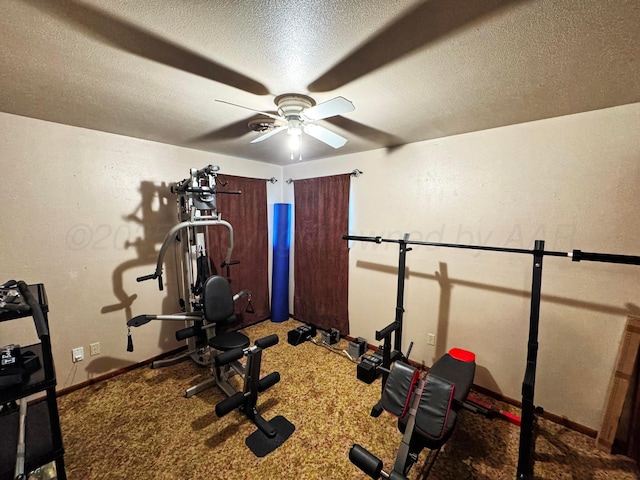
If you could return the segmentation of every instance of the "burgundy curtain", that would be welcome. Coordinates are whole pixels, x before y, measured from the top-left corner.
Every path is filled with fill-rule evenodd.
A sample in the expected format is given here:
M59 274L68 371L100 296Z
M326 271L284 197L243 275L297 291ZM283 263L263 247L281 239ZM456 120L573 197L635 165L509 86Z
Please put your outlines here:
M234 295L241 290L249 290L251 294L251 302L254 312L246 312L250 298L246 297L236 301L236 311L239 321L230 328L235 330L264 320L270 316L268 281L268 236L266 180L226 175L219 175L216 191L241 191L241 195L220 193L216 195L217 207L222 219L232 225L234 233L234 247L231 258L240 262L229 267L229 278ZM208 227L207 244L208 255L212 263L212 273L227 277L227 269L220 266L226 257L229 244L228 230L221 226Z
M341 239L348 231L350 174L339 175L294 181L295 220L294 249L294 317L303 322L312 324L324 330L335 328L342 334L349 334L348 304L348 242Z

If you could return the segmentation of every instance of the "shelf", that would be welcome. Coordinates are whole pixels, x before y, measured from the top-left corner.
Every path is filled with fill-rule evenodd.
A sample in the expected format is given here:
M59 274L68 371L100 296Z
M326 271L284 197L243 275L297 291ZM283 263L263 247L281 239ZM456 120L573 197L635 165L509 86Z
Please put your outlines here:
M66 480L64 465L64 453L56 397L56 380L47 319L48 307L46 293L43 284L28 285L29 291L40 305L42 316L34 305L34 314L30 311L26 313L8 312L0 314L0 322L29 318L36 329L40 343L21 347L22 355L29 351L35 354L40 361L40 368L29 376L28 381L24 384L0 390L0 406L41 392L46 394L44 398L34 401L27 408L25 427L25 450L26 454L25 473L55 460L58 480ZM13 480L14 476L20 425L19 408L9 413L0 414L0 480Z
M48 302L45 289L43 284L36 284L32 285L28 285L28 287L31 292L40 305L40 307L43 313L44 314L48 313ZM31 317L31 312L22 313L10 312L0 313L0 322L23 318L27 317Z
M30 375L29 380L27 384L0 390L0 404L2 404L41 392L51 387L55 387L56 383L55 377L48 379L45 378L45 374L43 353L42 344L37 344L21 347L21 351L23 355L25 351L30 351L36 354L40 360L41 368Z
M50 417L47 402L43 400L30 405L27 410L26 423L26 470L31 471L60 457L63 453L62 447L54 448ZM19 425L19 412L15 411L7 415L0 416L0 455L0 480L13 480L15 466L17 441Z

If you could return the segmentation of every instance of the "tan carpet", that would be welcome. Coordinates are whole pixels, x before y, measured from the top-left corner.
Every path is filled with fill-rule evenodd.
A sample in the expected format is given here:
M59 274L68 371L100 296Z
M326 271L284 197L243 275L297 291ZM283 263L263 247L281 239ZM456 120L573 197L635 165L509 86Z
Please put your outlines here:
M184 398L184 389L208 377L207 370L189 361L161 369L140 368L63 396L59 400L67 473L70 480L101 479L204 479L210 480L281 479L369 479L348 461L348 452L354 442L360 443L381 458L387 468L392 467L401 437L394 418L385 413L377 419L368 414L380 395L380 382L368 385L356 380L356 365L344 356L308 342L295 347L287 344L287 332L301 324L291 320L278 324L265 321L244 331L253 340L274 332L280 336L280 344L263 351L262 375L279 370L282 381L259 395L258 408L267 420L281 414L295 425L296 430L284 444L264 458L257 458L244 443L256 427L236 410L222 418L215 417L214 406L225 397L217 388L211 388L191 398ZM455 432L438 459L429 479L514 479L516 474L519 432L517 427L500 420L491 420L465 411L461 413ZM540 418L535 469L535 477L543 479L639 479L637 465L627 457L608 455L595 449L593 439ZM409 475L412 480L421 478L421 470L426 454L425 450ZM343 340L337 346L347 349L347 342Z

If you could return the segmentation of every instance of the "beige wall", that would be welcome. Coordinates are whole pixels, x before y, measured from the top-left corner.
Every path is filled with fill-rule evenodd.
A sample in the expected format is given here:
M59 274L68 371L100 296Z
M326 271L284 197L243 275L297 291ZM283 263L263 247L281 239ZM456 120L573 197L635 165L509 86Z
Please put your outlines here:
M280 179L276 184L267 183L269 205L281 200L281 167L119 136L0 113L0 162L3 180L0 195L2 206L2 224L1 283L13 277L32 283L44 283L49 297L52 341L60 389L131 364L148 359L178 346L172 333L181 325L168 322L154 322L132 330L135 350L131 353L126 351L127 331L126 322L131 316L147 313L178 312L174 282L166 269L164 292L159 292L156 281L136 282L136 277L155 272L156 254L168 229L177 222L174 197L170 194L162 206L157 198L152 204L155 213L143 212L141 189L179 181L189 176L190 167L201 168L209 164L220 165L222 173ZM22 321L0 323L0 344L15 343L28 344L33 330L32 324ZM85 361L71 362L71 349L79 346L85 347ZM101 342L101 355L89 357L89 343ZM130 219L130 214L142 218L143 223ZM140 238L146 240L137 247L133 244ZM129 297L135 297L127 307Z
M279 167L19 117L0 113L0 163L3 169L2 275L45 284L49 293L54 350L61 388L173 349L172 330L158 322L134 330L135 353L126 352L126 320L132 315L171 310L170 286L161 294L154 282L136 283L135 277L153 272L155 259L124 244L142 236L151 237L172 221L172 211L142 226L126 219L141 203L141 182L172 182L186 177L190 167L218 164L225 173L279 179L275 185L268 184L270 216L273 202L293 200L293 187L283 180L350 172L357 167L365 173L352 181L351 234L398 238L410 232L411 239L531 248L535 239L545 239L547 249L639 254L640 142L636 126L640 124L640 104L621 107L375 151ZM529 256L416 247L408 254L406 287L404 348L413 340L412 359L429 365L451 346L475 350L479 367L475 382L513 398L519 398L526 357L531 261ZM539 363L536 402L548 411L597 429L626 316L639 310L640 268L546 258L544 264ZM397 245L354 242L350 254L350 334L374 341L374 332L393 321L396 296ZM72 365L71 348L100 340L102 355ZM0 344L22 340L29 329L0 323ZM436 280L447 272L450 294ZM436 347L426 345L427 334L436 333ZM129 310L118 304L136 294ZM142 256L144 264L133 266Z
M546 239L546 250L608 252L640 255L640 135L640 104L621 107L407 145L391 151L381 150L285 167L283 178L300 178L362 170L365 174L352 180L351 234L397 238L408 232L413 240L454 242L530 249L535 239ZM532 256L417 246L406 255L409 275L406 280L404 348L414 341L411 359L428 365L449 348L457 346L476 351L478 366L476 383L518 400L526 361ZM546 257L544 263L536 405L597 430L600 425L602 410L627 314L640 311L640 268L588 262L575 263L565 258ZM351 249L349 302L351 333L375 343L374 332L393 321L396 298L397 245L354 242ZM451 281L441 289L436 276L446 274ZM427 334L436 333L436 347L427 344ZM292 187L284 185L284 198L291 198Z

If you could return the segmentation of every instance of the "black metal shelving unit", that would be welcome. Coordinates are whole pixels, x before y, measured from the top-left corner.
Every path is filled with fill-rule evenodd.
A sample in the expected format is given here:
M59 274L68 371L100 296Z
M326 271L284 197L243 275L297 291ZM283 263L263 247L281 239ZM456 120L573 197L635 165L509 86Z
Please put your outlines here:
M48 306L46 292L43 284L36 284L27 286L39 306L43 315L33 309L28 313L0 313L0 322L19 320L32 319L39 339L39 343L21 347L22 353L32 352L39 357L41 369L31 374L26 384L0 390L0 404L7 404L35 394L45 392L44 398L30 402L27 409L25 442L26 448L25 471L30 472L51 462L56 462L57 480L66 480L64 461L64 452L56 396L56 379L48 325ZM19 429L19 411L0 416L0 480L13 480L16 460Z

